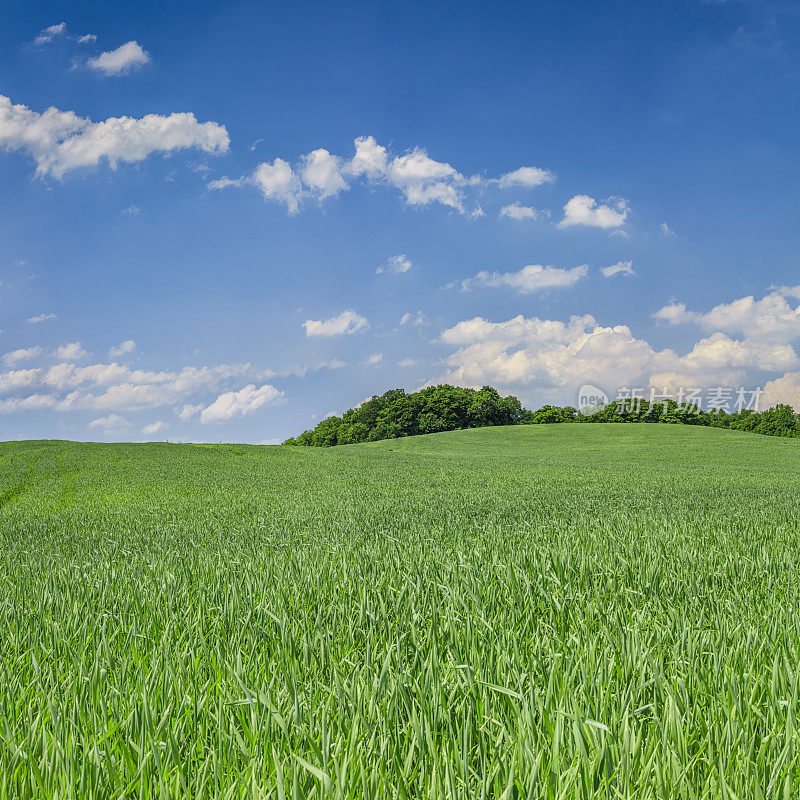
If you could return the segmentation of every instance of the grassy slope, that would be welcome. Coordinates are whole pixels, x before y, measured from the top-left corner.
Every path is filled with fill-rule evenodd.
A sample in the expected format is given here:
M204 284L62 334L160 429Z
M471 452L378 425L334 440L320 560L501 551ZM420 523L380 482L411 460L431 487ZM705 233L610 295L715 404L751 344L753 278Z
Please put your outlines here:
M128 788L131 795L216 795L234 785L243 797L254 787L313 795L327 782L343 796L479 796L515 785L524 796L613 796L632 797L723 796L723 783L743 798L796 790L800 771L794 716L800 691L800 624L793 610L799 599L800 442L705 428L662 426L560 425L467 431L322 450L282 447L12 443L0 445L0 735L0 791L37 796L112 796Z

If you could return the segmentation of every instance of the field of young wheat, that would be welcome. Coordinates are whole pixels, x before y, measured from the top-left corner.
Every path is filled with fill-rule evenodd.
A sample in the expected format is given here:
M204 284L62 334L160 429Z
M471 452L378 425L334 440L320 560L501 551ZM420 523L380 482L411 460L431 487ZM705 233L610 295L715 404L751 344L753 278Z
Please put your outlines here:
M0 450L0 798L623 798L793 798L800 792L800 441L683 426L545 425L473 430L327 449L285 447L7 443Z

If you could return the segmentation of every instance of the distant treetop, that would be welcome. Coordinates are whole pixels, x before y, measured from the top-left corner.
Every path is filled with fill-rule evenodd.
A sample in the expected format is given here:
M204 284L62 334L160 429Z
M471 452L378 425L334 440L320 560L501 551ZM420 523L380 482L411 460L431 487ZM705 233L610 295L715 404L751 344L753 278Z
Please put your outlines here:
M501 397L497 390L489 386L476 390L444 384L408 393L401 389L390 390L346 411L341 417L331 416L323 420L313 429L287 440L284 444L310 446L328 446L381 440L413 435L499 425L514 425L530 420L531 412L525 410L515 396Z
M582 416L574 407L546 405L534 412L524 409L519 399L513 396L501 397L497 390L489 386L477 390L442 384L407 394L403 389L393 389L345 412L341 417L331 416L323 420L314 428L284 442L288 445L313 446L332 446L462 429L504 425L570 423L663 423L707 426L787 437L800 437L800 419L790 405L779 405L762 412L747 410L731 413L720 410L705 411L694 405L679 404L671 400L654 403L642 400L634 404L624 401L613 402L590 416Z

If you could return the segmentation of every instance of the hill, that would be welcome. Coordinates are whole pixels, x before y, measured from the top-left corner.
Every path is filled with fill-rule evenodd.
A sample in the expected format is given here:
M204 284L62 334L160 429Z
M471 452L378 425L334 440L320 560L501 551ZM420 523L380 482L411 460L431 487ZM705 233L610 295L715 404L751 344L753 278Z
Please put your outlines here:
M795 610L800 602L800 441L704 427L595 424L482 428L329 448L33 442L0 444L0 704L4 717L0 766L2 791L9 796L207 796L257 787L269 796L325 796L452 797L500 796L512 785L518 796L549 797L580 790L583 797L679 797L683 787L713 797L723 782L739 797L770 796L770 785L790 794L800 778L800 756L792 749L800 633Z

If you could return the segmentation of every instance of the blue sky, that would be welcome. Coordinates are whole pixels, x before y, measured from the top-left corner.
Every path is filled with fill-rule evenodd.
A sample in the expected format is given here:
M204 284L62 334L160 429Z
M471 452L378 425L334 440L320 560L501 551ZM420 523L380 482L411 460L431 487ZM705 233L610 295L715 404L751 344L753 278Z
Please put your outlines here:
M614 397L621 389L765 388L761 403L800 402L800 287L797 220L800 10L792 3L691 1L668 3L382 3L4 4L0 52L0 439L55 438L275 442L384 390L446 381L512 391L530 406L575 402L579 387L590 382Z

